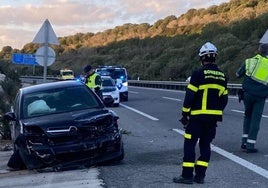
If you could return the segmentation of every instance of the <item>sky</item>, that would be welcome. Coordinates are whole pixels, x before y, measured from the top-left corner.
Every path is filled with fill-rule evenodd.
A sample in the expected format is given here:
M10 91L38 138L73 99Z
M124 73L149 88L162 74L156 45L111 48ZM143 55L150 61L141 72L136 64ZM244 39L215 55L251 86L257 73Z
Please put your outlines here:
M218 5L225 2L229 2L231 0L145 0L0 0L0 52L4 46L10 46L14 49L22 49L25 44L32 42L35 36L47 18L50 23L57 37L62 37L76 34L77 33L85 33L89 32L94 33L101 32L128 23L136 24L147 23L153 25L157 20L166 18L168 16L173 15L177 17L185 13L190 9L208 8L209 6Z

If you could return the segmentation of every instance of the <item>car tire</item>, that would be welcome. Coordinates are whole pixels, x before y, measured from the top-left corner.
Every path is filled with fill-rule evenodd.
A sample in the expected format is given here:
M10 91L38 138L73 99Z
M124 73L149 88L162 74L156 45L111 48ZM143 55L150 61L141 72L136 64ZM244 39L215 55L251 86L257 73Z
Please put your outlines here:
M122 151L121 155L115 158L113 161L118 162L123 160L125 155L123 142L121 146L121 151Z
M7 162L7 166L13 170L21 170L26 169L26 166L23 161L20 154L19 150L14 150L14 151L10 158L9 159L8 164Z
M28 152L28 151L23 148L21 148L20 151L20 155L23 161L27 168L28 169L30 170L37 169L41 168L43 166L39 160L33 155Z
M128 101L128 96L126 96L119 99L122 101Z
M15 142L16 148L18 148L17 151L23 163L29 170L36 169L42 167L42 163L37 159L37 157L30 153L29 154L29 149L28 151L26 140L24 136L20 135L21 136L18 136Z
M124 150L124 148L122 148L122 154L118 157L118 161L122 161L123 160L125 155Z

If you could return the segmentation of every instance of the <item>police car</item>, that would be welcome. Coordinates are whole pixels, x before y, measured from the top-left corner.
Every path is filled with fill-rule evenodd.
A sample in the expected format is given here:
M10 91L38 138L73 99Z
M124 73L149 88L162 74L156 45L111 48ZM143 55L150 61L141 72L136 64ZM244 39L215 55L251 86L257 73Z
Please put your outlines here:
M120 95L118 87L116 85L115 81L109 76L101 76L102 82L102 89L103 99L108 98L112 98L113 100L112 104L107 104L116 107L118 107L120 102Z
M120 101L128 101L128 84L127 73L126 68L125 68L118 66L101 66L97 68L96 67L96 71L99 75L104 76L109 76L115 80L118 90L119 88L120 96Z

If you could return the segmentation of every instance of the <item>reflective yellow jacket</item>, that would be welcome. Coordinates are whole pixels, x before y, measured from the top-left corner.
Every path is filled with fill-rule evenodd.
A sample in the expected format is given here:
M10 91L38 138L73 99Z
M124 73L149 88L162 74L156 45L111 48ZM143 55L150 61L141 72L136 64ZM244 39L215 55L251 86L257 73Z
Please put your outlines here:
M246 59L245 63L246 75L250 77L254 80L263 84L267 85L268 83L268 58L261 56L259 54L252 58Z
M97 87L101 88L101 80L100 76L96 73L94 73L94 74L88 77L86 83L87 86L92 89L99 88Z
M268 97L268 87L267 83L268 67L268 58L264 57L259 54L255 56L244 61L239 68L236 73L237 78L244 77L242 86L244 91L249 93L254 96L264 98Z

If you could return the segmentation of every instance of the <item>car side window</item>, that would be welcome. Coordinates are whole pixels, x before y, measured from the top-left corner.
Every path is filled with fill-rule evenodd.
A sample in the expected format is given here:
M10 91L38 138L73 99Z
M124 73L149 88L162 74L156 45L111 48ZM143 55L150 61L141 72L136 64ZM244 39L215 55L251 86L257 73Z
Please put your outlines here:
M23 101L22 106L23 117L27 117L29 116L28 109L29 104L38 99L39 99L37 96L37 98L34 96L35 97L31 96L23 96L25 97L21 100Z
M20 100L19 99L21 96L19 91L15 98L14 103L12 108L14 108L10 110L13 111L17 114L15 114L17 118L19 115L18 113L20 112L19 107L20 109L20 102L19 104Z

